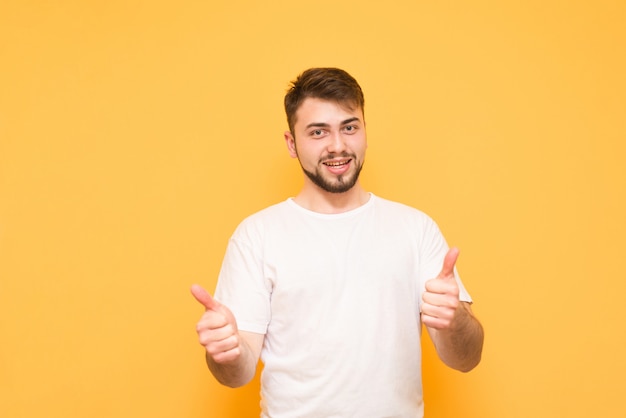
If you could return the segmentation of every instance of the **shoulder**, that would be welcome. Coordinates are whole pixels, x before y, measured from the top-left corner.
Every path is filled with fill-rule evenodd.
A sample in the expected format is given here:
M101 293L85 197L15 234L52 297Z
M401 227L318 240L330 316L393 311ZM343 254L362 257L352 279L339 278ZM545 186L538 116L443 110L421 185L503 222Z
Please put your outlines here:
M378 212L386 216L396 216L405 219L411 219L426 222L434 222L430 216L418 209L405 204L380 197L372 194L372 199L374 199L374 206Z
M267 207L252 214L243 219L241 223L242 225L263 223L268 221L272 221L277 218L279 219L286 216L290 213L292 208L289 199L285 200Z
M428 240L441 235L441 231L437 223L426 213L414 207L398 202L374 196L375 222L383 226L388 230L397 231L400 236L405 233Z
M249 237L252 235L262 234L266 229L275 226L277 223L286 221L289 217L290 212L292 212L290 203L287 199L258 211L248 216L241 221L235 230L233 237Z

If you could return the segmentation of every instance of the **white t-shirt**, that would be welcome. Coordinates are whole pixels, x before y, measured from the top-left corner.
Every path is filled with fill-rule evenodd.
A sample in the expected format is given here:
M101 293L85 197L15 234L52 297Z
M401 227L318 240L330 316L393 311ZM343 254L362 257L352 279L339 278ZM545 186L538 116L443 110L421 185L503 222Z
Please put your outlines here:
M340 214L321 214L304 209L290 199L263 210L247 218L239 225L229 242L217 285L216 298L231 309L241 330L266 334L261 359L264 364L261 395L262 417L316 418L345 417L423 417L420 338L421 334L420 311L421 297L426 281L439 275L448 247L437 225L425 214L413 208L371 195L367 203L359 208ZM458 276L462 301L471 301Z

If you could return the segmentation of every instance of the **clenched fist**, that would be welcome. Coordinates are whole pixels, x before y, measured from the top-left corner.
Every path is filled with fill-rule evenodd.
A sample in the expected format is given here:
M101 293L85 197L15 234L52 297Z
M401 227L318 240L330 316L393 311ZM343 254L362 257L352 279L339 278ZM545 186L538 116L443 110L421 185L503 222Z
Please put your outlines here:
M432 328L441 330L450 328L457 309L460 303L459 298L459 288L454 275L454 267L460 251L456 248L451 248L444 258L443 267L441 271L437 277L426 282L426 287L422 298L423 302L421 311L422 322L427 326Z
M242 355L241 341L235 318L231 311L225 306L216 301L205 289L198 285L191 286L191 292L197 301L204 306L205 312L197 324L196 328L198 335L200 344L204 347L215 363L228 363L236 360Z

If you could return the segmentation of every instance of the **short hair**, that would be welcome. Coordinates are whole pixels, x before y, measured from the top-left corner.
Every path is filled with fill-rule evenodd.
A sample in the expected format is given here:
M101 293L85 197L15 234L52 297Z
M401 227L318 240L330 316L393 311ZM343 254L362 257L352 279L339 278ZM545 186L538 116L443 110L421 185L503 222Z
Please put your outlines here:
M296 112L304 100L308 98L316 98L335 102L350 109L359 108L364 111L364 96L360 86L356 80L349 74L345 71L337 68L312 68L305 71L298 76L296 80L292 81L284 99L284 103L289 129L293 134L293 129L296 122Z

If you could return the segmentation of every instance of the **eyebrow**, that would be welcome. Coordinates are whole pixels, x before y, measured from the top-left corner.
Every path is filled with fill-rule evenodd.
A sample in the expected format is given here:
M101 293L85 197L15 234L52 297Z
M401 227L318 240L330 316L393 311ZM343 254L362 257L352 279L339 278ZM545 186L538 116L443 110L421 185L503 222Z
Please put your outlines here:
M309 129L315 127L325 128L330 127L330 124L326 123L318 122L316 122L308 124L305 128L305 129ZM353 117L342 121L340 125L343 126L351 123L356 121L360 121L361 120L357 117Z

